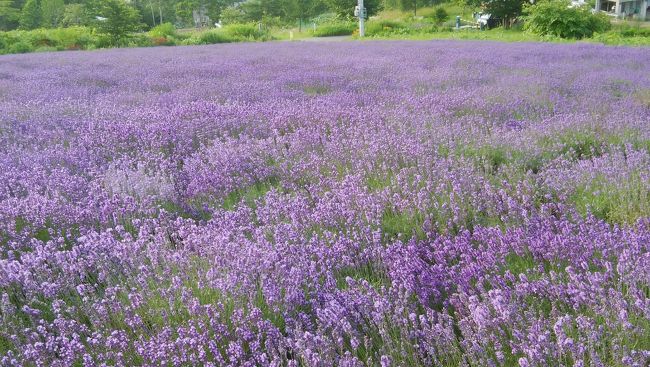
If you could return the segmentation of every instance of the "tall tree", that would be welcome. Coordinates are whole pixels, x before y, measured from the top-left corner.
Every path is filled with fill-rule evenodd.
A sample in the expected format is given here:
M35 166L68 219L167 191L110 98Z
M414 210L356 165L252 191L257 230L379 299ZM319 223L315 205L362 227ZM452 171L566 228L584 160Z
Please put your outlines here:
M400 0L399 2L401 10L408 11L413 11L415 16L417 15L418 0ZM421 3L423 3L422 0Z
M141 25L141 17L139 11L122 0L102 0L98 9L100 18L95 22L97 30L109 36L114 44L119 44L129 37L131 33L140 29Z
M528 1L522 0L464 0L469 5L475 7L480 7L484 13L490 13L494 19L500 19L505 27L509 27L510 23L517 17L521 15L523 10L523 5Z
M37 28L41 25L42 19L42 15L41 4L40 0L27 0L21 12L20 17L20 28L23 29L29 30Z
M62 17L61 24L66 27L73 26L86 25L90 24L91 18L84 4L69 4L64 6L64 12Z
M352 18L354 13L354 9L357 4L357 0L324 0L329 9L336 13L341 17L346 18ZM381 9L382 4L380 0L364 0L364 6L367 12L367 16L371 16L377 14Z
M64 0L41 0L42 21L41 25L45 27L49 27L53 28L58 26L62 20L65 8Z
M293 21L298 21L299 29L302 30L303 22L328 10L325 5L321 0L283 0L282 6L285 10L283 18Z
M0 0L0 30L7 30L14 29L18 24L20 13L20 9L16 8L13 0Z

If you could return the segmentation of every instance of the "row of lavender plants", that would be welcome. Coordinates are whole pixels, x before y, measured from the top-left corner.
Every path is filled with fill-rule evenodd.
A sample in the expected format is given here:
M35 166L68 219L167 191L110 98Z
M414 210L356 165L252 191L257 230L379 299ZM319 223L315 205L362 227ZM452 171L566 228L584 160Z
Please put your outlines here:
M648 366L650 356L650 50L589 45L512 44L460 42L365 42L357 43L236 45L7 56L0 58L0 364L4 366L546 366Z

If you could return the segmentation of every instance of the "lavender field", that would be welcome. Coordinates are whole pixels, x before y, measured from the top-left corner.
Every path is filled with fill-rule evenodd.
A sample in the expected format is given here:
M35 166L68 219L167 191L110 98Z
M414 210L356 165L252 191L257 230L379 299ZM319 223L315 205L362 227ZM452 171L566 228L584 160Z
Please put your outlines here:
M273 43L56 53L0 57L0 365L10 366L649 366L650 358L650 49L591 45L513 44L439 41L403 42Z

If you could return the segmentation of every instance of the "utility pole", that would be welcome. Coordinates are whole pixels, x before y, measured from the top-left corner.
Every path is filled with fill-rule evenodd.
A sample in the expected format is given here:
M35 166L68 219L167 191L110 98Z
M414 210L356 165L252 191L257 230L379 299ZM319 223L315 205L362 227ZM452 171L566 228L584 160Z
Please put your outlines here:
M366 10L364 7L363 0L358 0L358 5L355 10L355 16L358 16L359 20L359 35L360 37L364 37L365 33L364 21L365 21Z

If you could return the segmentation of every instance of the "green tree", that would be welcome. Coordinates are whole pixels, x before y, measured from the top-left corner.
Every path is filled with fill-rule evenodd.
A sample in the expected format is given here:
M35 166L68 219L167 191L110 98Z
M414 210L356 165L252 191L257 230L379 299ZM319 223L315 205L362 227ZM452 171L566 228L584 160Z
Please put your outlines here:
M511 23L514 19L522 14L523 6L527 1L521 0L464 0L467 4L473 7L479 7L483 9L483 12L491 14L493 19L500 19L505 27L509 27Z
M42 21L41 25L45 27L54 28L58 26L62 20L65 8L64 0L41 0Z
M247 14L243 11L241 7L237 6L230 6L226 8L221 12L221 20L224 25L240 23L244 23L250 20Z
M95 21L95 27L99 32L109 36L113 44L120 44L129 37L131 33L141 29L141 17L138 10L129 5L123 0L102 0L98 10L98 15L100 18Z
M423 1L413 0L401 0L399 1L401 10L406 11L413 11L413 12L416 17L417 13L417 7L423 5Z
M287 20L298 21L299 29L302 30L303 21L316 16L326 11L327 10L324 4L321 0L284 0L282 5L285 10L284 16Z
M0 30L10 30L15 28L18 24L19 19L20 15L20 9L16 8L13 0L0 0Z
M449 16L446 10L442 7L437 7L434 12L432 17L436 23L437 24L441 24L446 21L449 17Z
M186 24L191 24L193 21L192 17L193 15L192 13L194 5L191 0L183 0L176 2L174 6L175 10L175 14L177 18Z
M29 30L37 28L41 25L42 19L42 13L40 0L27 0L21 12L20 17L20 28L23 29Z
M90 24L90 20L91 20L84 4L69 4L65 5L61 22L62 25L66 27L73 26L86 25Z
M357 0L325 0L325 3L330 10L334 12L340 17L348 19L354 17L354 9L357 4ZM382 4L380 0L364 0L364 6L367 11L367 16L371 16L377 14L381 9Z
M532 6L527 6L525 10L526 16L525 29L539 35L550 35L565 38L574 38L579 39L592 36L596 32L600 33L608 30L611 26L609 19L603 14L592 14L590 6L569 7L569 1L559 0L553 0L549 1L542 1Z

